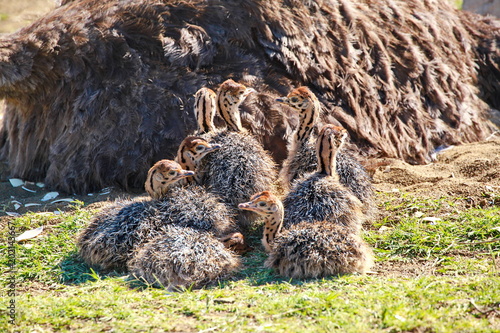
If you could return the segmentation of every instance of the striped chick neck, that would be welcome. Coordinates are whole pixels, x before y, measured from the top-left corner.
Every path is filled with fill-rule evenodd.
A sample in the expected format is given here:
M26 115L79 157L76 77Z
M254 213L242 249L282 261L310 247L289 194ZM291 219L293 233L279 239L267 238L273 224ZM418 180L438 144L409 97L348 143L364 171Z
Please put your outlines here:
M250 202L243 203L238 206L240 209L252 211L264 217L265 221L262 243L268 253L269 251L270 253L272 244L275 238L281 231L283 223L284 209L282 202L274 195L268 191L264 191L256 194L250 198Z
M316 151L318 163L317 173L326 174L335 178L338 182L339 176L336 170L337 155L344 144L348 132L343 128L329 124L326 124L321 130L317 139L316 146Z
M215 128L214 123L214 119L216 112L216 93L212 90L208 88L203 87L196 92L195 96L195 100L194 109L196 118L198 125L198 134L202 134L206 133L213 132Z
M277 101L289 106L299 112L299 126L294 135L294 141L297 143L304 143L308 141L315 126L320 116L321 106L316 96L311 92L309 88L302 86L303 87L296 88L285 97L278 98Z
M221 84L217 91L216 100L217 101L216 105L218 113L226 123L229 129L239 132L243 131L239 107L249 94L256 90L249 88L230 79Z

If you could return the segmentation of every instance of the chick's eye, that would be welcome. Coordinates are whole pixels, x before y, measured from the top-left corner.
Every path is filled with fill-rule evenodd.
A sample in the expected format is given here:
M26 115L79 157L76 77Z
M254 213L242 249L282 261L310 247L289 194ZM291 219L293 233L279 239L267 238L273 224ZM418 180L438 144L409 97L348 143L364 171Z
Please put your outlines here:
M171 176L175 176L177 173L177 172L172 170L172 172L171 170L168 174Z
M298 97L293 97L290 99L292 103L297 103L299 101Z
M259 208L260 207L262 207L266 206L266 203L262 201L258 203Z
M205 146L201 145L199 145L195 147L196 151L203 151L205 148Z

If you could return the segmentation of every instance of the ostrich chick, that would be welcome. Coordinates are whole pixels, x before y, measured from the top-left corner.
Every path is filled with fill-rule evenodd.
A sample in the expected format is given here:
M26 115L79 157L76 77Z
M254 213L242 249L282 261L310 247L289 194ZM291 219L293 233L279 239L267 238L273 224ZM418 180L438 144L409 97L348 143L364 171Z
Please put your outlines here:
M208 89L200 90L196 95L195 108L199 126L198 130L203 138L221 145L221 148L203 159L197 169L199 182L221 197L229 206L236 210L238 204L257 192L272 189L277 178L276 165L271 157L253 135L249 133L242 127L239 106L253 89L247 87L232 80L227 80L221 84L215 95ZM256 215L249 212L236 211L238 224L245 229L250 229L256 219ZM214 130L213 119L213 104L218 113L227 124L227 128L222 130Z
M154 199L158 199L164 196L168 191L174 182L180 181L181 179L194 176L194 172L188 169L182 169L181 165L174 161L166 160L160 160L153 165L149 170L145 184L145 188L148 194ZM175 167L174 163L177 164Z
M280 230L283 223L284 210L283 205L279 199L269 192L262 192L253 196L249 202L240 204L238 208L253 211L263 216L265 220L264 236L262 240L269 256L265 263L266 267L275 269L280 275L292 278L314 278L353 273L365 273L373 264L373 253L367 244L361 239L357 233L353 233L342 226L328 221L307 221L291 225L290 229Z
M264 191L256 194L250 198L250 202L242 203L238 205L239 209L251 211L264 216L265 222L262 243L267 252L271 252L271 245L275 238L281 231L283 223L283 213L284 211L282 202L275 197L268 191Z
M279 176L281 186L285 189L289 188L292 182L308 173L316 171L317 163L315 144L315 137L314 133L321 113L321 104L315 95L311 92L309 88L302 86L292 91L285 97L278 98L277 101L289 106L299 114L299 125L293 136L293 138L288 147L288 156L283 163ZM363 210L365 214L372 215L375 210L375 206L373 198L374 194L371 179L367 172L355 157L344 148L339 151L337 158L336 169L341 183L353 192L353 193L363 204Z
M105 271L114 269L119 270L123 270L126 262L129 258L129 253L137 240L134 232L140 221L151 218L156 212L155 208L149 202L140 202L127 201L115 203L114 205L107 207L97 214L88 226L82 231L78 237L77 244L80 256L88 265L96 267ZM162 190L166 190L170 188L180 180L186 177L192 176L195 172L182 169L177 162L169 160L160 160L151 168L158 171L147 174L150 181L154 181L161 185Z
M216 93L212 90L206 87L202 87L196 92L195 97L195 102L194 109L198 126L197 133L199 135L214 132L216 129L214 125L214 119L217 111L216 105L217 97ZM249 89L244 91L244 95L243 98L253 91Z

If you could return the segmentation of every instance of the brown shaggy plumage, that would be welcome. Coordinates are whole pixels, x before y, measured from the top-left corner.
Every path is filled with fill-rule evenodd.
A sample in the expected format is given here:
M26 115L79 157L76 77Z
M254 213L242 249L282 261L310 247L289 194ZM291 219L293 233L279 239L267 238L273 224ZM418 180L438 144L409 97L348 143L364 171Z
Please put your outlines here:
M12 176L45 182L49 187L72 193L92 191L108 185L141 188L152 162L173 156L180 141L196 127L192 110L194 94L201 86L214 86L230 77L254 87L260 93L247 99L242 107L242 121L280 161L286 156L286 139L298 122L288 109L275 104L274 98L286 94L293 86L308 85L318 97L325 110L321 121L340 124L348 130L353 141L367 155L399 157L413 163L424 163L437 146L482 140L493 130L488 120L488 108L500 109L499 64L500 22L455 10L447 1L347 0L296 1L286 0L203 1L151 0L75 0L61 6L24 29L0 39L0 96L6 100L0 132L0 156L9 162Z

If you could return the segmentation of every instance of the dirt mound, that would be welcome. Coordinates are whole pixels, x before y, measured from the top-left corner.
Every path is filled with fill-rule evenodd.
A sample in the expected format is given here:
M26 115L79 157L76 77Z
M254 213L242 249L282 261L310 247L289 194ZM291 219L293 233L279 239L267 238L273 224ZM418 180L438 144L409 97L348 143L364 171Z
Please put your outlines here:
M379 159L370 161L369 166L373 174L373 179L376 189L380 191L392 191L397 190L431 198L446 196L461 197L472 205L484 206L498 204L500 193L500 139L450 147L435 154L435 162L425 165L412 165L396 159Z

